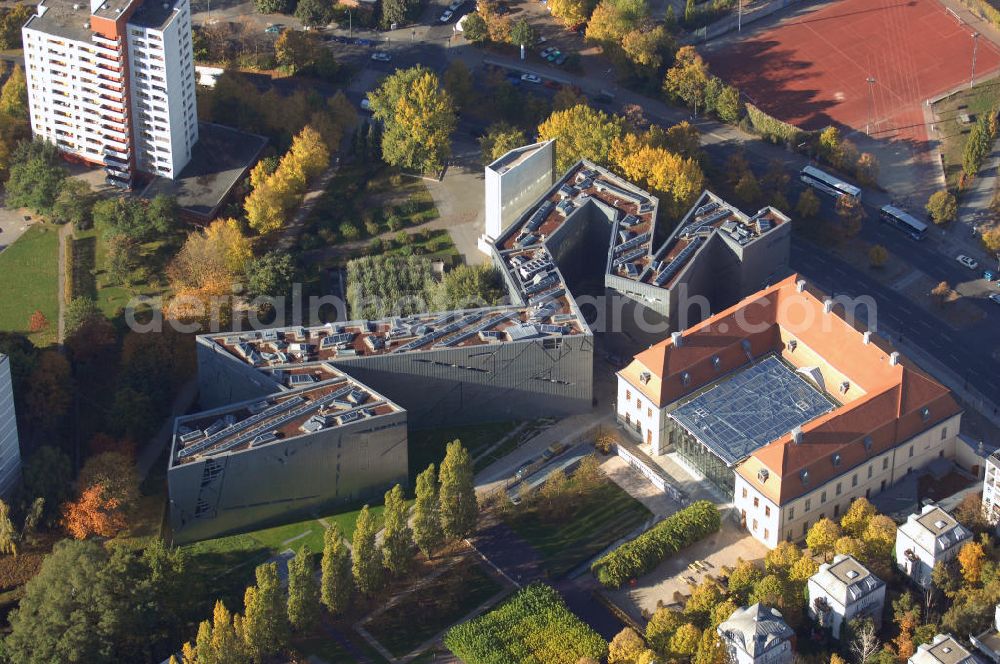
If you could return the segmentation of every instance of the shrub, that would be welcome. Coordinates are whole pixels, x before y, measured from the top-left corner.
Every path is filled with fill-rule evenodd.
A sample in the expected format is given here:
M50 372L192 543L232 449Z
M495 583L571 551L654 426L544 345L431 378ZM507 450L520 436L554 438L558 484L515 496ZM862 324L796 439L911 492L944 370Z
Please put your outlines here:
M711 502L702 500L695 503L661 521L652 528L634 539L623 544L593 563L591 570L605 587L617 588L627 581L650 571L667 557L717 531L721 525L721 518L717 508Z
M775 143L782 143L794 145L800 142L805 136L804 132L793 125L783 122L769 115L752 104L747 103L745 107L748 118L754 130L768 140Z

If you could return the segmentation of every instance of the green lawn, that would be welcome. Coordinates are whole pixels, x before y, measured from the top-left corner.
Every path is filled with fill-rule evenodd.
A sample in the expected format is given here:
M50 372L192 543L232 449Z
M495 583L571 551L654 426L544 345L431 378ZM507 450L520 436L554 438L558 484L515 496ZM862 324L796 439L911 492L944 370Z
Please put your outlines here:
M511 527L535 548L542 557L546 569L552 578L559 578L597 554L618 539L632 531L645 521L651 514L645 507L610 480L605 481L573 501L569 513L550 519L529 500L512 509L505 518Z
M934 104L933 108L940 121L937 126L941 142L941 151L944 156L946 180L949 188L955 189L962 169L963 154L968 135L973 124L962 124L957 120L960 114L968 114L974 123L983 114L1000 104L1000 80L994 79L977 85L970 89L965 89Z
M398 603L368 623L365 628L395 656L401 657L461 619L478 606L499 592L503 587L472 558L463 561L428 584L408 594Z
M0 253L0 282L3 292L3 303L0 307L0 330L8 331L27 332L29 318L35 310L40 310L49 322L47 330L29 335L36 346L44 346L55 341L58 327L58 226L37 224L32 226L13 244Z
M112 318L137 295L152 296L161 295L166 292L165 269L166 263L178 250L182 234L140 245L140 266L133 274L133 280L130 285L113 283L104 268L107 255L107 246L99 232L95 228L77 233L74 239L76 268L75 273L79 275L75 280L80 295L94 298L105 315Z
M414 431L410 431L408 448L410 476L414 478L432 462L438 466L444 457L447 444L454 440L460 440L474 459L482 451L498 441L517 426L517 421L502 422Z
M531 423L519 432L519 434L511 437L502 444L489 453L474 459L474 471L478 472L483 469L514 451L516 449L533 438L539 430L551 423L551 420L541 419Z

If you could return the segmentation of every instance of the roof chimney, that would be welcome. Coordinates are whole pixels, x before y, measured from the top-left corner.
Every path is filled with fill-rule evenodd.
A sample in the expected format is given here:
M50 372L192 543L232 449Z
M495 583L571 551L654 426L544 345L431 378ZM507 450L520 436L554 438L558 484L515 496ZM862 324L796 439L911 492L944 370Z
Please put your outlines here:
M824 313L831 313L833 308L834 303L831 298L826 298L824 301Z
M801 426L795 426L791 431L792 441L797 445L802 442L802 431Z
M799 292L803 292L804 290L806 285L806 281L802 279L796 281L796 291Z
M682 344L682 332L678 331L674 331L671 335L672 342L675 347L680 347Z
M863 333L863 343L868 346L871 342L871 341L872 332L870 330Z
M899 352L894 351L890 355L889 360L890 366L895 366L899 364L900 356Z

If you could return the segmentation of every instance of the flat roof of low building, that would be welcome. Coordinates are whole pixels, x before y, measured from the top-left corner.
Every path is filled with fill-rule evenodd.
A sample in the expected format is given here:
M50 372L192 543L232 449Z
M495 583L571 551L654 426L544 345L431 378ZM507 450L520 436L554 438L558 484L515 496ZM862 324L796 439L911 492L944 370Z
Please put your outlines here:
M135 11L129 19L128 24L155 30L163 30L172 21L176 14L177 5L181 0L145 0Z
M915 653L907 660L912 664L977 664L977 660L950 634L938 634L930 644L921 644Z
M193 148L191 159L174 180L157 176L145 188L140 195L149 200L157 195L174 196L183 210L207 221L214 217L219 207L248 170L255 164L267 143L265 137L216 124L199 122L199 139Z
M207 457L212 457L254 448L276 445L297 437L358 422L401 411L400 407L361 383L327 365L305 372L295 372L282 378L295 388L276 392L269 396L179 418L175 422L171 467Z
M834 403L774 354L753 362L721 379L703 391L681 403L670 415L730 466L782 435L824 413L833 409Z

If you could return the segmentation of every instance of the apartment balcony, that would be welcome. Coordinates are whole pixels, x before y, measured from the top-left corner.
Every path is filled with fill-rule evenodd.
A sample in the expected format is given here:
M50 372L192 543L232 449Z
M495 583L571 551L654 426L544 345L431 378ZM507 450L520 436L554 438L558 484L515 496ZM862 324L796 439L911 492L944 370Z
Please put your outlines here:
M129 168L129 164L128 157L119 158L105 150L104 153L104 162L108 167L126 170Z
M113 40L95 33L92 36L92 42L104 47L117 49L120 48L120 40Z

